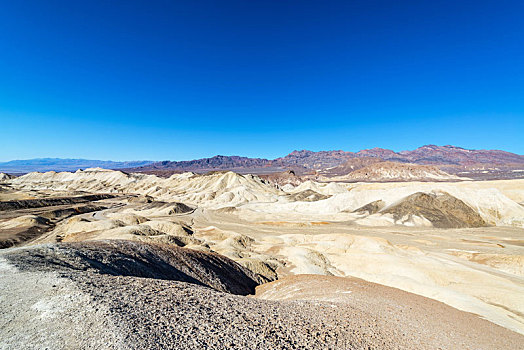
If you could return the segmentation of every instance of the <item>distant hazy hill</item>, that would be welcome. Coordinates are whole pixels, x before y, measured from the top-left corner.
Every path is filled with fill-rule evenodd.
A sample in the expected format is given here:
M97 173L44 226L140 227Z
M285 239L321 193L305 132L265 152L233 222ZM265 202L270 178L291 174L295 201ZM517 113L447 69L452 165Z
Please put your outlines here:
M0 163L0 172L13 173L25 173L35 171L45 172L46 171L75 171L79 169L83 169L93 167L99 167L113 169L118 169L144 166L153 163L152 161L106 161L98 160L76 159L46 158L36 158L38 159L16 160Z

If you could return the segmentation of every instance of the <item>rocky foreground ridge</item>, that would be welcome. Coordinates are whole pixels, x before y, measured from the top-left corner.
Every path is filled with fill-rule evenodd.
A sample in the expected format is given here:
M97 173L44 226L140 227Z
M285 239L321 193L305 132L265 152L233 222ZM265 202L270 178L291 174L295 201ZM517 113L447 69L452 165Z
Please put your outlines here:
M371 348L390 349L518 349L524 340L523 336L490 323L472 314L462 312L430 299L353 278L338 278L326 276L295 276L258 287L255 297L238 295L253 291L255 283L249 273L227 258L170 246L122 241L96 241L71 244L53 244L0 251L0 306L3 311L0 315L0 347L7 349L23 348L82 349L206 348L213 349L291 349L306 348L367 349ZM320 299L313 296L320 290L325 291Z

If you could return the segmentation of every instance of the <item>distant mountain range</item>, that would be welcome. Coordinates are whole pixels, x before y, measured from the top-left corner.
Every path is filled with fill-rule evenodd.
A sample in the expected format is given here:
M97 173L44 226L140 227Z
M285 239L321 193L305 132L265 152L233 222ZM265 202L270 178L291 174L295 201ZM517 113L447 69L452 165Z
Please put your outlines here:
M385 161L426 165L434 165L451 173L468 172L495 171L524 168L524 156L499 150L471 150L449 145L444 146L426 145L413 150L397 152L387 149L377 148L362 150L358 152L334 151L320 151L316 152L306 150L294 151L285 156L271 160L267 159L217 155L213 157L187 161L135 161L121 162L75 159L59 159L53 158L11 161L0 164L0 172L20 173L34 171L74 171L78 169L93 167L100 167L114 169L121 169L132 172L167 173L187 171L201 172L230 170L241 173L249 172L262 174L292 169L298 174L311 174L320 172L324 175L340 175L379 161Z
M229 170L277 170L294 169L300 171L323 170L333 167L337 167L351 160L358 159L369 162L369 158L377 158L384 161L430 165L449 166L453 167L460 166L465 167L484 166L517 166L524 165L524 156L499 150L471 150L449 145L445 146L427 145L410 151L395 152L387 149L377 148L362 150L358 152L332 151L321 151L317 152L305 150L291 152L286 156L272 160L257 158L250 158L234 156L218 156L189 161L176 162L172 161L157 162L139 167L134 170L151 170L196 171Z
M76 159L48 158L36 158L38 159L20 160L14 160L0 163L0 172L9 173L25 173L35 171L43 172L50 171L77 171L75 170L95 167L99 167L111 169L118 169L144 166L153 163L153 161L106 161L98 160Z

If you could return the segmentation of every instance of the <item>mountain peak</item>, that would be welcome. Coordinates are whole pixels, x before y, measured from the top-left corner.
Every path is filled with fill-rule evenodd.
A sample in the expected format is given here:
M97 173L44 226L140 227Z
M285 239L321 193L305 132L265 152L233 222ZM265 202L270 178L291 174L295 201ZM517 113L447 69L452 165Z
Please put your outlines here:
M293 151L286 156L303 156L312 154L315 152L308 150L295 150Z

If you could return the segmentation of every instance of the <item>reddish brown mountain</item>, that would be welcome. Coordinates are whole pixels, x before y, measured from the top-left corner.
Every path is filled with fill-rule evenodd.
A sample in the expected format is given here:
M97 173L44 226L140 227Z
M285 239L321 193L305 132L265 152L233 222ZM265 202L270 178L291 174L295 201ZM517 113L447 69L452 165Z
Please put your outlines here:
M203 171L230 170L259 169L265 168L271 166L271 161L266 159L242 157L238 156L226 156L218 155L213 157L187 161L168 161L156 162L152 164L137 168L125 170L142 170L159 171L163 170L184 171L195 171L199 172Z
M356 153L356 156L361 157L372 157L386 159L400 158L400 155L392 150L380 148L376 147L376 148L362 150Z
M376 148L360 151L355 154L358 156L377 157L385 160L405 162L420 164L457 165L488 164L493 165L498 164L502 165L507 164L524 164L524 156L499 150L471 150L449 145L443 146L429 145L425 145L414 150L408 151L395 152L387 149Z
M404 151L399 153L411 162L423 164L458 164L462 165L483 164L489 164L493 165L498 164L524 164L524 156L499 150L471 150L449 145L445 146L427 145L412 151Z
M355 153L338 150L332 151L322 151L316 152L305 150L300 151L294 151L284 157L278 158L273 161L273 165L287 167L302 167L308 169L323 169L339 165L347 161L347 160L355 157Z
M137 168L125 169L129 171L154 172L173 172L188 171L203 172L221 170L230 170L242 173L270 173L292 169L298 174L302 174L316 171L334 173L338 175L346 174L374 162L372 159L403 163L436 165L448 172L457 173L475 171L485 173L486 169L490 171L501 171L510 172L514 169L524 169L524 156L499 150L471 150L449 145L445 146L427 145L411 151L395 152L387 149L377 148L362 150L356 153L341 151L321 151L317 152L305 150L291 152L286 156L272 160L234 156L220 156L188 161L163 161ZM497 173L497 177L501 176ZM466 174L462 176L470 176Z

